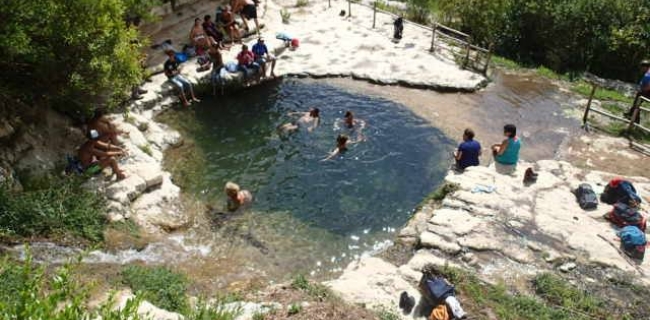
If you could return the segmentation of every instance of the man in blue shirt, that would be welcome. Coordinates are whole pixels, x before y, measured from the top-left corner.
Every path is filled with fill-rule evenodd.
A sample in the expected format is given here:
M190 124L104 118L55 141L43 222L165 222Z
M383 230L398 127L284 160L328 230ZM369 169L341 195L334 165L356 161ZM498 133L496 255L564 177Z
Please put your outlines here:
M636 110L641 104L640 97L644 97L650 99L650 60L643 60L640 65L643 75L639 83L638 91L636 97L632 106L628 111L627 116L631 118ZM637 113L635 120L636 124L640 122L640 113Z
M262 68L262 76L266 78L266 65L269 61L271 65L270 76L274 78L275 76L274 71L276 60L276 58L268 52L268 49L264 42L264 38L260 37L255 45L253 45L252 50L255 56L255 60Z
M454 156L456 161L456 168L461 171L470 166L479 166L479 157L481 153L481 147L480 143L474 140L475 132L474 134L473 130L468 128L464 131L463 138L463 142L459 145L458 150L454 152Z

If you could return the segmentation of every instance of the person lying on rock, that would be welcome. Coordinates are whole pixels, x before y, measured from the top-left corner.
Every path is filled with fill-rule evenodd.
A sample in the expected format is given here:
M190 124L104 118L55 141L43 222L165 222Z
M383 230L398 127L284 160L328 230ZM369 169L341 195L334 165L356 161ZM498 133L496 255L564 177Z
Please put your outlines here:
M350 129L352 131L357 133L357 141L365 141L366 139L362 132L362 130L366 127L366 123L364 120L360 119L355 119L354 116L353 112L347 110L344 116L343 122L346 128Z
M203 55L206 49L210 47L213 43L217 42L213 38L207 35L199 18L196 18L190 32L189 37L190 41L195 48L197 55Z
M348 145L351 144L358 142L359 141L349 141L349 140L348 136L342 134L338 135L336 141L337 145L335 149L328 155L328 157L320 161L325 161L330 160L339 155L347 151L348 149Z
M256 31L259 35L260 29L259 24L257 16L257 8L255 3L251 0L232 0L232 11L237 14L240 14L244 27L247 32L250 30L248 26L247 21L253 19L256 27Z
M252 203L253 197L251 193L247 190L242 190L238 184L228 181L225 186L225 192L227 196L227 210L231 212L236 211L241 207L248 204Z
M306 128L308 132L312 132L320 123L320 110L317 108L313 108L308 112L292 112L287 115L292 116L300 116L297 120L292 122L281 125L278 130L285 133L289 133L297 131L301 127Z
M479 166L479 157L481 154L481 146L479 142L474 140L475 133L472 129L468 128L464 132L462 137L463 141L458 147L458 148L454 153L454 157L456 161L456 170L462 171L471 166Z
M231 11L231 7L227 5L224 10L221 14L221 21L229 35L230 41L232 43L236 42L241 43L241 36L236 23L233 12Z
M496 144L492 146L492 151L496 162L503 165L516 165L519 159L519 153L521 145L520 140L517 135L517 131L516 126L511 124L504 125L504 135L506 138L500 144Z
M118 180L122 180L126 177L123 171L119 169L117 162L115 157L124 155L126 154L123 149L109 143L103 142L99 140L100 134L95 130L89 130L89 140L80 147L78 151L78 156L85 173L92 175L100 172L105 168L110 166L114 174L116 174Z
M124 131L117 129L113 123L107 118L105 116L102 111L97 110L95 115L87 124L87 131L95 130L99 135L98 140L104 142L109 143L113 145L119 145L117 137L121 134L127 134Z
M270 71L270 77L275 78L274 70L276 62L276 58L270 54L266 45L263 37L259 37L257 43L252 47L252 51L254 54L256 63L260 65L262 69L262 77L266 77L267 67L267 63L270 63L271 68Z
M249 50L248 45L242 45L242 50L238 54L236 58L238 62L238 71L244 72L244 79L247 85L250 83L250 79L255 75L259 78L261 66L255 62L255 58L253 52Z
M167 50L165 53L167 54L168 58L164 65L164 70L165 74L168 78L168 80L174 84L178 88L180 92L179 96L184 106L188 107L190 103L189 102L186 96L185 91L186 87L189 91L191 96L192 101L197 102L201 102L195 96L191 82L180 74L179 62L176 59L175 53L171 50Z

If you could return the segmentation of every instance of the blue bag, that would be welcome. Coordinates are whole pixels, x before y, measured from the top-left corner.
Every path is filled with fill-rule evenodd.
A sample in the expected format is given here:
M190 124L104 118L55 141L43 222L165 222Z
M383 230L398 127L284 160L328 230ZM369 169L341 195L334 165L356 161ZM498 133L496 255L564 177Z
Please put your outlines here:
M628 250L635 248L638 246L645 246L647 243L645 233L635 226L626 226L620 230L617 234L621 240L623 247Z
M176 62L177 60L180 63L186 62L188 60L188 56L184 53L179 52L175 53Z

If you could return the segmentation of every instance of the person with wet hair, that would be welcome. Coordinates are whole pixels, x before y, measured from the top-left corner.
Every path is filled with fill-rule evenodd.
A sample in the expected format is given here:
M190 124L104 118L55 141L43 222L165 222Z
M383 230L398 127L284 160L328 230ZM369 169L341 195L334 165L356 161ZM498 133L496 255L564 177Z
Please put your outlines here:
M352 143L354 143L349 141L349 137L345 135L341 134L339 134L336 139L336 143L337 145L335 149L328 155L328 157L320 161L325 161L330 160L339 155L347 151L348 149L348 145Z
M278 127L278 131L285 133L289 133L297 131L301 127L307 128L307 132L311 132L319 126L320 122L320 112L319 108L313 108L308 112L292 112L287 115L292 116L300 116L297 120L289 123L286 123Z
M475 134L473 130L469 128L466 128L463 134L463 142L459 145L457 150L454 153L454 157L456 161L456 170L462 171L471 166L479 166L479 157L481 154L481 146L479 142L474 140Z
M366 126L366 122L361 119L355 118L353 112L348 110L345 114L343 120L344 126L352 131L356 132L357 136L357 141L365 141L366 139L362 132Z
M494 157L495 161L499 164L506 165L517 165L519 158L519 153L521 145L520 140L517 135L517 129L515 125L511 124L506 124L503 129L505 138L500 144L496 144L492 146L492 150Z
M232 212L237 210L241 207L252 202L253 197L250 191L246 190L241 190L240 185L230 181L226 183L226 184L224 189L227 197L227 210Z

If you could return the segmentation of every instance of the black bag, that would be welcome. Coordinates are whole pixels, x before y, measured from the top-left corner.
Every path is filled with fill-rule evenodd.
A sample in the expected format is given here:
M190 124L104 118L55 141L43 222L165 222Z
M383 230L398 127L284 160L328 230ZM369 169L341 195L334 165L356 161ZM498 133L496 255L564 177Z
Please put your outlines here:
M597 208L598 204L598 198L596 194L590 185L585 183L586 184L580 184L578 188L574 191L578 202L580 206L583 210L592 210Z

